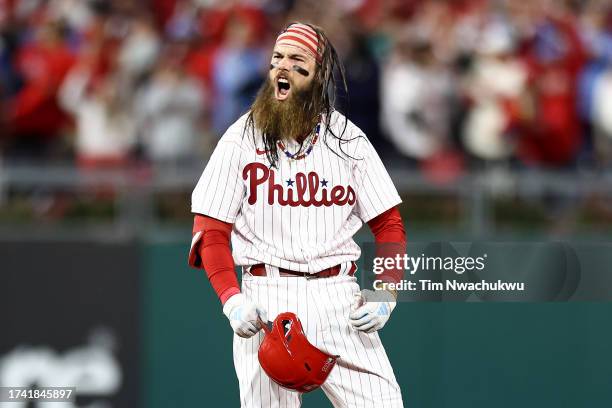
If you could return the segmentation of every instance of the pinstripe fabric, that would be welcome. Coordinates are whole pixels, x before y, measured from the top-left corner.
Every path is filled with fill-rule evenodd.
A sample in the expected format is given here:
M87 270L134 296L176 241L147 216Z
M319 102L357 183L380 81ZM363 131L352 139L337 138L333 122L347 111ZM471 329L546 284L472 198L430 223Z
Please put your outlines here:
M349 326L348 316L354 295L360 290L354 278L346 276L312 280L291 277L283 278L255 277L244 274L242 289L246 296L267 307L269 319L284 311L290 311L297 314L311 343L328 353L341 355L336 365L322 389L335 407L385 407L392 408L403 407L401 392L378 334L367 334L355 331ZM257 359L257 350L264 336L261 332L248 340L234 335L234 361L237 375L239 379L241 407L299 407L301 402L300 394L280 387L271 381L261 369Z

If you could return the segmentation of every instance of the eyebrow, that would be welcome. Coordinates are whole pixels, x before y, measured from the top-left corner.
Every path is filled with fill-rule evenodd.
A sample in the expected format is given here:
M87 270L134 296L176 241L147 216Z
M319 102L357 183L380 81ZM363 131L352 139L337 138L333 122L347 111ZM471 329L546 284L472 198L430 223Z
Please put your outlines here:
M288 57L291 58L299 58L304 59L307 57L301 54L288 54ZM277 55L281 56L284 54L278 51L274 51L273 54L273 55Z

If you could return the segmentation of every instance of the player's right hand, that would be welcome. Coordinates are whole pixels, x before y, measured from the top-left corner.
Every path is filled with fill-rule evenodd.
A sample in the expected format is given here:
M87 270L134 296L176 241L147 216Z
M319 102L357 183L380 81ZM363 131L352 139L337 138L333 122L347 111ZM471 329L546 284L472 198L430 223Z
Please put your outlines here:
M242 293L239 293L230 297L225 303L223 308L223 312L228 319L233 330L238 336L245 338L253 337L261 328L258 319L258 315L265 323L267 320L267 313L261 306L250 300Z

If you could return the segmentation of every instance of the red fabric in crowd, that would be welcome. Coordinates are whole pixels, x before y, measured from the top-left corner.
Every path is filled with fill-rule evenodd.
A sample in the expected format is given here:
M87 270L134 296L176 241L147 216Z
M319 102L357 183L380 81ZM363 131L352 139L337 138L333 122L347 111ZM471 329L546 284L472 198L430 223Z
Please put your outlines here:
M518 147L518 155L525 163L534 164L565 165L572 161L580 148L581 142L580 120L576 106L578 83L578 76L586 60L586 54L577 30L575 21L571 19L551 19L547 20L558 31L564 46L564 53L559 58L552 61L543 61L537 56L535 42L529 45L525 61L529 71L530 82L529 86L533 93L533 100L535 108L535 118L522 129L523 137L520 141Z
M75 58L63 44L41 44L35 43L25 47L19 51L16 60L17 69L24 79L24 86L14 98L11 105L10 114L13 126L17 133L29 133L38 134L42 137L47 138L54 137L61 128L69 123L69 118L59 106L56 100L56 93L65 75L75 62Z

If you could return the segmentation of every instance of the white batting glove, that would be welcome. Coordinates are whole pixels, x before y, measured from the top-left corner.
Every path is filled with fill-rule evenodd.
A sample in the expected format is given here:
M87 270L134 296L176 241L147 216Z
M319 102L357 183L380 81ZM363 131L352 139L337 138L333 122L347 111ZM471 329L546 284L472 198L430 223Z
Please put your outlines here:
M258 315L265 322L267 322L267 313L261 306L246 298L245 294L239 293L230 297L225 303L223 307L223 314L227 317L234 332L239 336L245 338L249 338L256 334L262 328L258 322Z
M376 291L365 289L357 293L353 309L349 316L349 322L356 330L371 333L381 329L385 325L396 305L395 297L389 292L385 290Z

